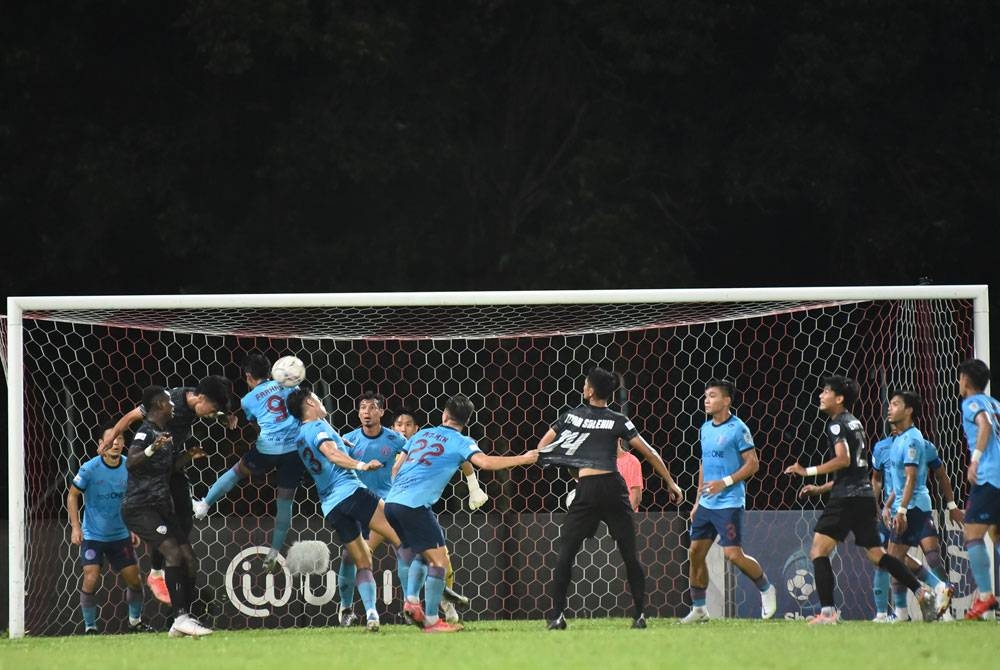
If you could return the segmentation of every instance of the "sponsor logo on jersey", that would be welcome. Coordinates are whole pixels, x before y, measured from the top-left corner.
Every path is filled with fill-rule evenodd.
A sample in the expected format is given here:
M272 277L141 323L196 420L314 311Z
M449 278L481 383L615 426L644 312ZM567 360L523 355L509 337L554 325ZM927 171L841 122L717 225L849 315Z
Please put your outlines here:
M838 424L832 424L830 427L830 432L834 435L839 435L841 431L840 425Z

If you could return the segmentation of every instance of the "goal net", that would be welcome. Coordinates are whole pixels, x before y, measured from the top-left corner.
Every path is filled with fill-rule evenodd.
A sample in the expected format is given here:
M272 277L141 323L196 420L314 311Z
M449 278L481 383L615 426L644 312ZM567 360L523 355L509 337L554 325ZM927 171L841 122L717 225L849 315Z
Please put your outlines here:
M611 407L629 414L642 435L660 452L687 497L679 508L669 503L665 486L644 463L645 489L636 519L652 617L678 617L688 610L687 527L698 474L698 434L705 381L730 378L738 388L733 410L752 430L762 466L747 488L744 549L760 560L779 593L779 616L804 616L818 609L808 551L818 503L795 497L800 480L781 474L789 463L817 464L826 459L816 398L822 374L843 373L860 381L861 395L853 412L864 422L871 444L885 434L884 415L889 388L915 388L925 399L920 429L937 445L963 502L964 443L957 403L957 364L975 353L986 356L985 287L898 287L894 288L496 293L76 298L11 298L2 326L10 400L10 634L57 635L78 631L79 550L70 543L65 504L67 486L80 465L95 454L98 429L137 406L145 385L192 386L208 374L232 378L238 396L246 392L239 364L253 350L273 359L293 353L306 362L308 379L330 410L329 422L343 433L357 427L356 398L371 390L387 397L386 426L399 407L413 408L424 425L438 421L445 398L463 392L478 408L468 431L488 454L515 454L534 446L560 412L579 403L582 378L590 365L601 364L621 373L625 383ZM465 619L542 619L550 606L548 591L570 479L564 470L532 467L479 475L490 500L477 512L468 511L465 481L457 476L437 506L455 567L456 588L472 598ZM285 570L266 577L259 568L273 522L274 491L267 475L234 489L193 532L201 573L196 610L208 624L228 628L337 625L336 571L340 547L323 522L311 480L299 488L286 547L300 538L327 541L335 558L328 575L292 578ZM631 603L615 545L602 527L579 555L568 607L573 616L625 616ZM253 432L199 421L191 439L207 452L188 472L197 498L250 447ZM719 616L759 616L759 596L751 583L712 552L709 606ZM843 611L847 618L871 618L871 568L850 545L842 545L833 559ZM120 580L106 570L98 597L104 630L125 627L126 605ZM374 554L380 604L390 621L402 607L389 553L383 547ZM964 552L954 528L941 527L952 578L966 597ZM169 611L146 594L145 619L165 630ZM145 549L139 551L143 575L150 565Z

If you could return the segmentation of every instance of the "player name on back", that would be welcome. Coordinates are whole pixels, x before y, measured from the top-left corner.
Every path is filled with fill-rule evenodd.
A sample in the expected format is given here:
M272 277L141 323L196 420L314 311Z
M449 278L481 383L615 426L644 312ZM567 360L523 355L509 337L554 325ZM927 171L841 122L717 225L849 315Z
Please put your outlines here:
M571 413L566 415L565 421L577 427L587 429L610 430L614 428L616 422L612 419L584 419Z

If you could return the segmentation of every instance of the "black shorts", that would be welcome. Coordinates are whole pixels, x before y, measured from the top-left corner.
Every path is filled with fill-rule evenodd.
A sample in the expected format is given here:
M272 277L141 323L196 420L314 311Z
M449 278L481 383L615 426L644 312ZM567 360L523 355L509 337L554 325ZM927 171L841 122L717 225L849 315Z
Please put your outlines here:
M121 509L122 518L129 530L137 535L153 549L158 549L165 539L172 538L180 544L187 543L186 536L180 532L176 519L171 510L166 506L139 505L134 507L123 505Z
M844 541L849 533L854 533L854 544L865 549L882 545L878 530L878 515L873 497L845 497L843 498L831 498L816 524L813 532L831 537L839 542Z
M261 454L254 445L242 458L243 464L250 473L255 476L260 476L272 470L276 472L274 482L276 488L295 489L300 485L304 469L304 463L296 450L282 454Z
M582 477L579 482L576 495L568 510L561 531L562 536L592 537L601 521L605 522L612 538L616 540L629 535L635 536L634 514L629 500L628 491L624 480L618 472L606 474Z

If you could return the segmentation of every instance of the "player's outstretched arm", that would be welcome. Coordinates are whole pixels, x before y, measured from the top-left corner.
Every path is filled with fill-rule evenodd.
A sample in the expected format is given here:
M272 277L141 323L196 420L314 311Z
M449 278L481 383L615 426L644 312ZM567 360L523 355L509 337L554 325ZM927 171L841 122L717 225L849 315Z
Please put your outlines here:
M168 442L172 440L170 433L161 433L154 442L148 445L144 445L141 441L133 443L129 450L126 462L126 468L130 471L142 464L151 457Z
M835 458L825 462L818 466L813 466L805 467L797 462L788 467L784 470L784 474L796 475L804 477L809 476L818 476L832 473L848 467L850 464L850 458L846 441L840 440L835 445Z
M350 469L364 471L376 470L384 465L379 461L374 459L367 462L360 461L350 456L339 449L334 441L330 440L326 440L320 444L320 450L329 461L334 464L345 469Z
M651 464L654 470L667 484L670 500L676 504L682 502L684 498L682 491L673 479L663 460L657 452L640 436L636 436L629 440L629 444L630 448L639 452L647 462Z
M518 456L489 456L481 452L477 452L470 457L469 461L479 469L495 471L533 464L538 461L538 449L532 449Z
M71 544L78 545L82 544L83 539L80 512L82 492L75 486L71 484L68 490L66 502L69 520L71 527Z
M111 445L117 437L121 435L134 423L142 421L144 417L141 408L136 407L121 418L112 428L110 433L106 433L99 442L98 451L98 455L103 455L105 449Z

